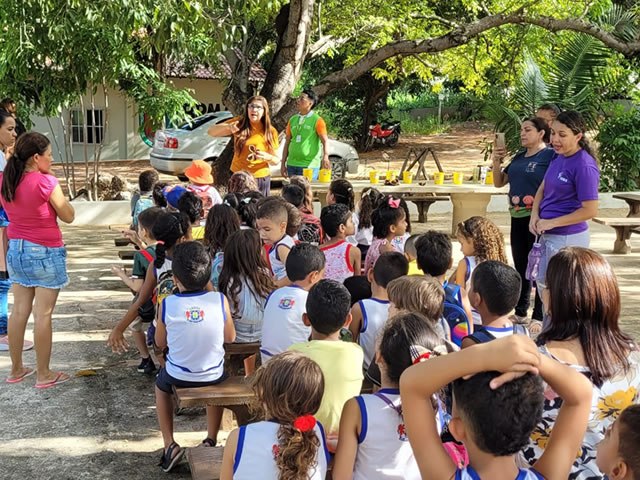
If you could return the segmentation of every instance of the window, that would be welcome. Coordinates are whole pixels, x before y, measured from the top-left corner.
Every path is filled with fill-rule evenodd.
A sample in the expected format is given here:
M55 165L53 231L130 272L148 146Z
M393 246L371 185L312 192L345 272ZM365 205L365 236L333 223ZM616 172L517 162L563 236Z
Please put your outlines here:
M84 143L86 138L86 143L91 144L98 144L102 143L104 135L104 111L101 109L90 110L89 108L84 116L82 110L72 110L70 123L72 139L72 143Z

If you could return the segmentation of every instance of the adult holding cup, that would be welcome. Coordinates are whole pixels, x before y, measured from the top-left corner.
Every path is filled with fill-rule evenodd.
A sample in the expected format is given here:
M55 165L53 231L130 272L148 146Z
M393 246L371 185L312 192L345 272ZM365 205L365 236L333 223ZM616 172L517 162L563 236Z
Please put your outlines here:
M269 196L271 179L270 174L270 166L277 165L280 161L277 151L279 144L277 130L271 125L268 102L263 96L253 96L247 101L243 115L232 119L224 123L215 125L209 128L208 133L212 137L233 136L234 146L234 155L231 166L232 173L247 171L254 176L258 184L259 191L265 196Z
M540 236L542 250L536 282L544 287L547 267L550 258L563 248L568 246L589 247L590 237L587 221L596 216L598 209L598 191L600 172L586 136L586 126L582 115L575 111L566 111L559 114L552 124L551 135L551 145L557 155L548 168L543 181L536 194L530 218L529 228L532 234Z
M522 123L520 133L521 148L505 168L502 164L507 152L505 146L497 143L492 155L492 165L494 185L500 187L509 184L509 210L511 218L510 243L515 267L522 279L520 296L515 311L516 316L523 321L528 315L532 286L526 275L528 256L536 237L529 230L530 218L536 193L542 182L555 152L546 145L550 139L550 129L545 120L537 116L526 120ZM542 304L539 295L536 291L535 303L532 318L536 320L542 320Z
M9 277L13 287L14 303L9 322L8 338L12 367L7 383L17 383L37 371L36 388L49 388L69 380L69 374L51 371L49 367L52 345L52 314L61 288L68 284L68 276L66 270L66 253L57 219L70 223L74 220L75 212L63 193L56 177L51 173L52 157L51 143L46 136L36 132L29 132L20 136L1 176L0 200L10 220L7 232L9 240L7 263ZM22 360L23 341L28 319L32 312L34 319L34 333L37 370L24 366Z

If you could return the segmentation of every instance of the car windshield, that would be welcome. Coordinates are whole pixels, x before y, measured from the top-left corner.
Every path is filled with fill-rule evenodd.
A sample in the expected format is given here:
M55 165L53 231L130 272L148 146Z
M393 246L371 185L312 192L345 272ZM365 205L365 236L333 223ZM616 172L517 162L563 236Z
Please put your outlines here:
M207 123L211 122L218 123L232 117L231 114L224 112L226 113L209 114L194 118L190 121L178 127L178 129L188 131L192 131L197 128Z

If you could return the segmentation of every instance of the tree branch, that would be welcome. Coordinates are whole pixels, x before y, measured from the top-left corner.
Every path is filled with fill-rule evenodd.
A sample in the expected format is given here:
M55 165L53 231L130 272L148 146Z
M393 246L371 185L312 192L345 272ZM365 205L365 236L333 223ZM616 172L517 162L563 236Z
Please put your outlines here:
M625 42L600 27L578 19L560 19L549 17L531 17L519 11L511 14L501 14L488 16L466 25L461 26L442 36L423 40L401 40L389 43L379 48L370 51L354 64L338 72L331 73L318 83L314 89L321 98L338 89L343 87L368 71L374 68L390 58L397 56L404 56L425 53L436 53L463 45L488 30L509 24L529 24L538 26L552 32L567 30L583 33L591 36L599 40L608 47L627 56L640 55L640 41Z
M320 38L309 46L307 52L306 59L311 59L323 55L331 49L337 48L348 41L348 38L343 37L339 38L336 38L330 35L325 35Z

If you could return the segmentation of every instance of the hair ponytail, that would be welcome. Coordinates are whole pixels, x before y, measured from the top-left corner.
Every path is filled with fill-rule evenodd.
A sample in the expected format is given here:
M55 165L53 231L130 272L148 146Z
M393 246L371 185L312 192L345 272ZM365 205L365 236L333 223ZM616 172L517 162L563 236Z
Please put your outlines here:
M49 139L41 133L35 132L29 132L20 136L17 140L15 145L14 152L8 160L3 173L1 192L2 196L6 202L12 202L15 197L15 193L22 178L25 172L28 161L36 154L43 155L50 145Z
M279 480L307 480L311 469L316 461L316 457L320 446L320 442L314 430L301 431L297 429L291 424L282 424L278 431L278 453L276 457L276 462L279 472Z
M178 241L186 235L190 226L189 218L185 213L179 212L174 212L170 213L166 212L162 215L160 215L152 229L152 234L158 243L156 247L156 257L154 264L154 268L161 268L164 264L166 257L166 252L175 246Z
M358 218L359 222L358 228L366 229L372 227L372 214L378 203L383 196L376 188L367 188L363 190L359 204Z
M589 141L585 136L583 133L583 137L579 140L578 145L586 152L597 161L597 159L596 154Z

